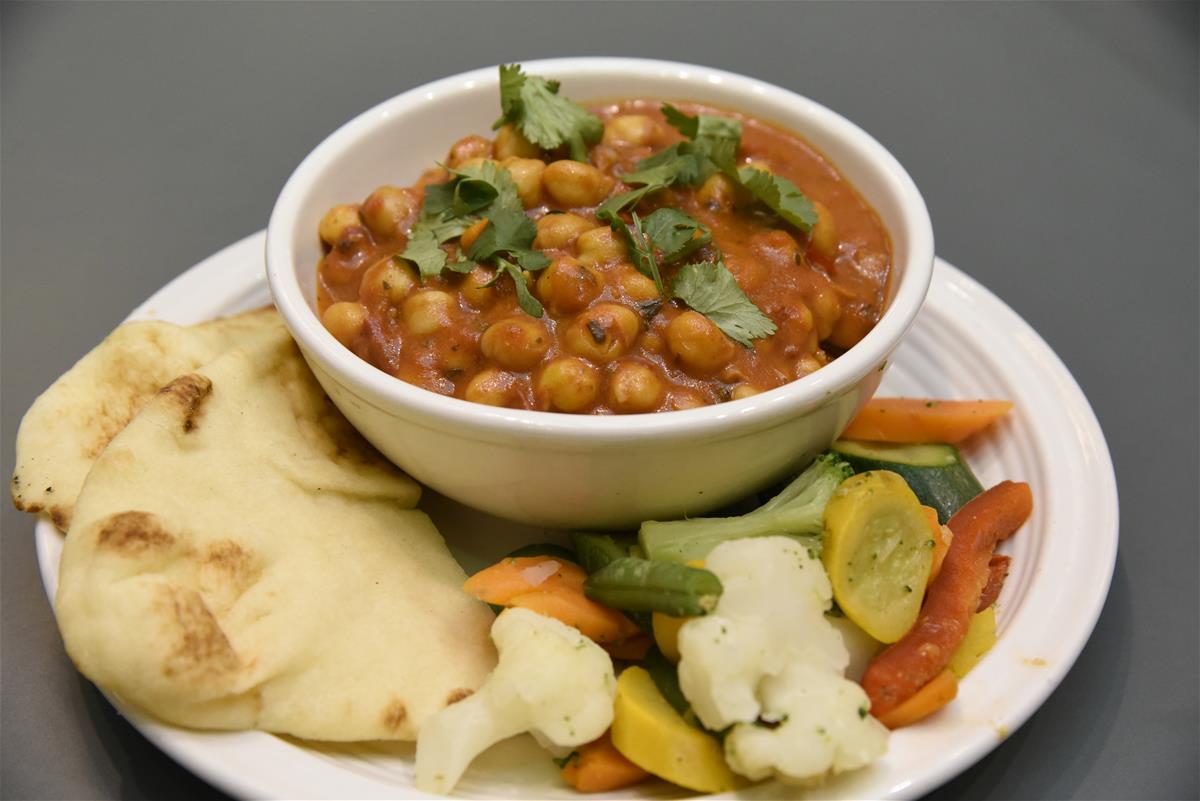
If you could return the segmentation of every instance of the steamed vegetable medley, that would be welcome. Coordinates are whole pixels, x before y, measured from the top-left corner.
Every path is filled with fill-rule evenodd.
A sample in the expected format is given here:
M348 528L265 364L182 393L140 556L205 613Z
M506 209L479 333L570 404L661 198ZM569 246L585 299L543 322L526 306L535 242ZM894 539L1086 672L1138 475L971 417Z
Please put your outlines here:
M449 792L477 754L505 737L528 731L559 760L564 780L580 792L607 791L657 777L697 792L722 792L765 778L807 784L866 765L886 752L889 730L917 723L954 699L958 683L996 642L996 605L1010 562L995 547L1019 528L1032 512L1029 485L1005 481L984 490L955 445L1004 415L1012 404L995 401L938 401L892 398L872 400L838 441L774 496L743 515L645 523L635 535L573 532L570 546L529 545L468 579L464 589L500 611L491 632L501 658L491 678L475 694L435 715L418 736L416 780L423 790Z

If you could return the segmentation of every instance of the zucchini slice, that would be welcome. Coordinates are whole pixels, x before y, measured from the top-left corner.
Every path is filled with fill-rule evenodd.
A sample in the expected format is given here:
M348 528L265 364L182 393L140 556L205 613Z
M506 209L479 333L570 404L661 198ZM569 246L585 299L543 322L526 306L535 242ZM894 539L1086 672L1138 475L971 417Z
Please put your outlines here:
M895 444L849 440L837 440L830 448L849 463L857 473L874 470L886 470L899 474L908 484L921 503L937 510L939 524L945 524L958 509L983 491L982 486L954 445L940 443L918 444Z

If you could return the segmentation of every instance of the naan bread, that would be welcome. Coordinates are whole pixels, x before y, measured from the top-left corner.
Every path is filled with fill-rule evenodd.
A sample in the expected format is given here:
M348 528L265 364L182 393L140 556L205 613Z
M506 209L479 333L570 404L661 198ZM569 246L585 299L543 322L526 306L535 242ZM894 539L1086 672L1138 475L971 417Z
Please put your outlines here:
M144 402L169 381L216 358L219 354L264 331L282 330L282 321L275 309L265 309L190 326L180 326L160 321L142 321L123 324L63 375L34 402L22 421L16 440L16 465L11 486L14 503L22 511L47 514L60 530L68 530L73 506L88 470L109 441L130 421Z
M279 329L176 379L156 394L100 454L82 489L63 551L56 611L67 650L79 669L97 685L169 722L194 728L259 729L319 740L414 739L423 720L478 687L496 664L488 633L493 617L487 607L460 591L466 577L426 515L410 508L419 497L417 485L374 453L324 396L286 332Z

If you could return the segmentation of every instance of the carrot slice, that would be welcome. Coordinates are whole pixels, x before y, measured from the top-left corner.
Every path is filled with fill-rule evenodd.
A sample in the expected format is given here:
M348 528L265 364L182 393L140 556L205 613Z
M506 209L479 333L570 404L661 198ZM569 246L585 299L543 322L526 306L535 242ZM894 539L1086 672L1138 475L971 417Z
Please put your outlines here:
M948 669L941 672L911 697L878 719L890 730L910 725L930 715L943 707L956 697L958 681L954 673Z
M643 633L639 633L622 640L603 644L604 649L615 659L620 659L628 661L639 661L644 659L654 641L650 635Z
M649 778L650 774L627 759L612 744L610 733L606 732L601 738L580 747L577 752L564 766L561 774L563 779L577 791L586 793L610 791L635 784Z
M600 644L619 641L634 636L640 630L629 618L615 610L591 600L580 592L568 591L536 591L512 597L505 605L524 608L556 619L575 628L595 642Z
M927 443L934 442L957 443L978 432L1006 414L1013 406L1012 402L996 400L957 401L910 398L872 398L864 407L840 436L845 439L866 440L895 443Z
M1004 555L998 554L992 556L988 564L989 575L985 586L982 592L976 612L981 612L994 604L998 598L1008 574L1011 557Z
M872 713L881 718L910 698L944 669L965 635L990 574L989 564L996 543L1020 527L1032 512L1032 495L1027 484L1004 481L971 500L952 517L948 524L954 535L937 579L930 584L917 622L901 639L887 648L869 664L861 682L872 703Z
M471 576L462 587L466 592L485 602L500 605L507 605L512 598L529 592L570 590L581 593L587 577L586 572L576 564L548 556L509 557Z
M937 510L927 506L921 506L922 510L927 520L934 545L933 552L933 559L928 584L932 584L939 573L946 554L953 538L952 532L947 528L939 524Z

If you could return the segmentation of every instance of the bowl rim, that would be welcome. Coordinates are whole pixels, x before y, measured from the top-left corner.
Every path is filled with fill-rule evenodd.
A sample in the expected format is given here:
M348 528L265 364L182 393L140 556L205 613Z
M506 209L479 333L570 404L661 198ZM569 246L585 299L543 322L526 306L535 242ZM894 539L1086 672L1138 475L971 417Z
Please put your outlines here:
M498 85L498 70L495 65L467 71L414 87L359 114L332 132L301 161L284 185L270 214L265 251L267 279L274 302L307 358L314 360L363 400L389 414L417 415L423 420L499 435L521 432L554 439L627 441L652 436L669 439L692 436L701 429L709 432L765 428L807 411L849 390L871 372L883 369L891 352L911 326L923 304L933 274L934 240L927 207L911 176L883 145L852 121L809 98L759 79L706 66L661 60L617 57L544 58L520 63L527 72L567 80L634 72L698 87L713 83L756 95L774 105L791 105L848 141L872 164L897 198L911 246L896 293L878 323L848 351L812 374L750 397L692 409L624 415L583 415L489 406L435 393L391 376L350 352L325 329L300 287L291 233L309 185L330 160L351 149L377 127L417 106L457 94Z

